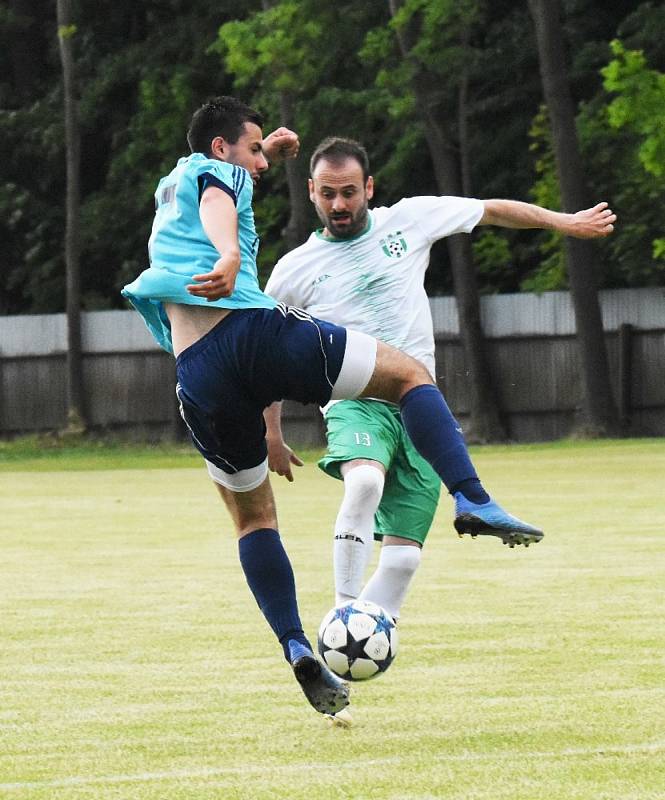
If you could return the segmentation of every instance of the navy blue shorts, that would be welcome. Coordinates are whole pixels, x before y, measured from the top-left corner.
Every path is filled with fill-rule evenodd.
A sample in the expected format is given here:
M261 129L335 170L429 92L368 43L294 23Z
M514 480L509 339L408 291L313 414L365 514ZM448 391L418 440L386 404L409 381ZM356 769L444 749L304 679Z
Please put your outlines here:
M176 359L177 389L182 415L189 428L194 444L206 460L226 473L232 474L261 464L267 456L263 410L273 402L284 399L326 405L344 360L347 335L345 328L312 317L302 310L281 305L273 309L238 309L228 315L203 337L181 353Z

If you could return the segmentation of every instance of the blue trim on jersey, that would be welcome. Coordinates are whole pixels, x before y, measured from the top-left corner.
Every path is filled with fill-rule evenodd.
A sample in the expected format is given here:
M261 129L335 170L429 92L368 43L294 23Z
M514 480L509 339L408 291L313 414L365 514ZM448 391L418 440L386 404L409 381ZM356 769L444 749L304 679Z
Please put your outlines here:
M212 186L222 190L230 196L236 206L237 206L237 195L238 193L233 190L225 183L207 171L198 177L199 197L199 204L206 189Z
M247 171L243 168L239 168L234 165L234 187L238 196L244 187L247 175Z

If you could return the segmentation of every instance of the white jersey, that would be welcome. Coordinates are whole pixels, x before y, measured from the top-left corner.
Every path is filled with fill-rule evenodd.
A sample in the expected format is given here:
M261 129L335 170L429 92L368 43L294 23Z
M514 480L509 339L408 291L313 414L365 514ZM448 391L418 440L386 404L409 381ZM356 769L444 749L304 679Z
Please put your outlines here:
M469 233L479 222L484 212L483 201L468 198L423 196L404 199L390 207L381 207L369 211L368 226L364 232L349 240L325 238L320 232L313 233L305 243L278 260L264 291L281 302L302 308L312 315L373 336L417 358L435 377L434 340L431 313L424 282L431 247L438 239L461 232Z

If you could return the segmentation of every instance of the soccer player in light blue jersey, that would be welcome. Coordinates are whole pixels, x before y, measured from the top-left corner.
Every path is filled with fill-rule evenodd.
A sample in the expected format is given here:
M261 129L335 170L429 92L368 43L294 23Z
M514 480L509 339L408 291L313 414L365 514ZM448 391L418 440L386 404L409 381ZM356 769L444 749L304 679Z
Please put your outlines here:
M161 346L173 353L172 330L165 308L168 303L224 308L274 308L277 303L259 289L256 262L259 240L254 224L252 201L254 184L268 167L265 151L272 145L291 146L294 135L283 130L273 133L264 144L256 130L253 141L230 143L219 136L209 150L215 128L205 124L212 112L202 110L190 130L189 139L192 155L179 159L174 169L159 181L155 194L156 211L148 247L151 266L122 291L143 316L149 328ZM233 277L233 292L214 300L209 299L210 280L205 281L205 292L191 283L214 269L216 282L223 275ZM218 214L226 223L222 235L237 238L237 252L219 253L206 231L206 226L220 224L213 218ZM253 113L246 124L259 128L260 117ZM233 205L233 213L225 215L223 207ZM234 263L239 255L239 269ZM200 134L196 123L204 128Z
M446 485L478 480L455 420L425 367L418 360L368 335L317 319L299 309L277 304L259 290L256 274L257 237L251 205L253 185L268 168L268 160L280 154L293 157L298 151L298 136L283 127L263 139L261 115L234 98L220 97L205 104L194 113L187 136L192 153L160 182L156 196L157 208L150 243L151 266L122 292L140 312L159 343L176 356L177 393L184 420L233 521L239 541L239 557L248 584L310 703L322 714L335 714L348 704L348 688L315 657L300 620L292 568L278 532L276 509L269 478L263 411L281 398L324 405L331 400L367 396L398 403L404 424L417 450L430 462ZM479 532L497 535L496 524L503 526L503 535L522 541L543 534L494 506L473 518Z

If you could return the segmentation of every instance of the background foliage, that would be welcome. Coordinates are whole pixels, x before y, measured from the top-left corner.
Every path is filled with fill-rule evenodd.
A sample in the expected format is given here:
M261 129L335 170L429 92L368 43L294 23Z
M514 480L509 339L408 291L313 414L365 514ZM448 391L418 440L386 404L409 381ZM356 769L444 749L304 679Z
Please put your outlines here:
M341 1L333 8L307 0L268 2L154 0L137 4L122 0L111 5L77 4L76 52L81 84L80 108L83 131L83 297L86 310L122 306L118 289L144 267L156 180L187 150L184 132L191 112L210 95L234 92L266 113L268 128L282 124L280 98L289 94L305 157L322 137L335 132L356 137L368 145L377 186L376 204L392 203L403 196L435 192L435 183L410 84L410 65L400 58L394 30L419 12L423 20L415 50L437 90L437 104L450 111L452 139L468 159L467 193L480 197L512 197L557 206L558 188L542 102L534 35L525 4L496 0L408 0L393 21L386 0ZM665 10L661 4L567 0L565 7L579 133L591 187L589 204L606 198L621 217L616 235L602 243L600 284L607 287L663 285L665 277L665 182L665 41ZM54 7L34 0L4 0L0 12L0 313L45 313L64 309L64 129ZM560 241L552 235L486 230L473 238L480 285L484 292L558 289L567 286ZM282 231L289 213L283 168L276 168L258 192L257 220L262 237L261 270L264 275L284 249ZM436 249L428 280L430 292L451 291L445 249ZM463 86L468 117L464 137L452 122Z

